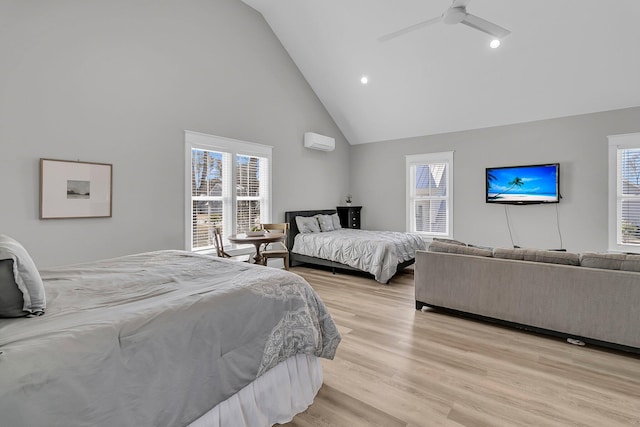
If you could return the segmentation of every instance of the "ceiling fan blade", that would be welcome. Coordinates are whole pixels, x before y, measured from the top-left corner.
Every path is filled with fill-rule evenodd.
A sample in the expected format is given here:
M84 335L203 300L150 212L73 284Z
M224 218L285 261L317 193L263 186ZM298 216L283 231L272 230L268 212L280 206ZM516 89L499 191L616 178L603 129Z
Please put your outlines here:
M442 18L442 16L434 18L424 21L418 23L402 29L382 36L378 38L378 41L385 42L392 39L405 34L419 29L439 22Z
M478 30L484 32L497 38L501 39L509 35L511 31L477 16L468 13L465 17L461 22L461 23Z
M471 0L454 0L451 6L451 8L462 7L466 7Z

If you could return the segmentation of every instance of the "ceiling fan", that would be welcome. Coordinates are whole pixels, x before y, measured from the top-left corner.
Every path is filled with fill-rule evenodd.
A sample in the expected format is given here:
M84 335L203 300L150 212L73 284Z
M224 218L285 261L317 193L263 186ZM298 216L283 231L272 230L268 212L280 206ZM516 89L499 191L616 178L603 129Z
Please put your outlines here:
M498 39L502 39L510 34L510 31L498 25L477 16L467 13L466 7L471 0L454 0L449 8L440 16L420 22L410 26L388 34L381 36L378 40L383 42L430 25L437 23L441 21L446 24L456 24L461 23L468 26L493 36Z

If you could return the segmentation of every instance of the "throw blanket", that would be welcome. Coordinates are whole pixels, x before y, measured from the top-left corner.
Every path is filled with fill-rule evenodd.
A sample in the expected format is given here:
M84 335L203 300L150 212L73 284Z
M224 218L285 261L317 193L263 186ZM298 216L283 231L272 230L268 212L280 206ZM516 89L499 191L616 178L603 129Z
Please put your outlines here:
M375 231L352 229L341 229L327 232L299 234L295 236L292 252L338 262L372 274L378 282L385 283L396 273L398 264L415 258L415 251L419 249L423 250L427 247L419 234L388 231Z
M10 426L179 426L188 424L283 360L300 352L332 359L341 338L323 303L304 279L290 272L179 251L160 251L41 271L48 302L46 314L40 317L0 320L0 424Z

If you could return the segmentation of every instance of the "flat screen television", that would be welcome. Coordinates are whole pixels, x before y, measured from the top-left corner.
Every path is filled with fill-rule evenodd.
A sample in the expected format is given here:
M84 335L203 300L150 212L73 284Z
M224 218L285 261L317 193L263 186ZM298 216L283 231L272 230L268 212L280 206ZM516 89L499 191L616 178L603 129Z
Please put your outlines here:
M486 203L513 204L529 204L558 203L560 199L559 184L559 163L486 168Z

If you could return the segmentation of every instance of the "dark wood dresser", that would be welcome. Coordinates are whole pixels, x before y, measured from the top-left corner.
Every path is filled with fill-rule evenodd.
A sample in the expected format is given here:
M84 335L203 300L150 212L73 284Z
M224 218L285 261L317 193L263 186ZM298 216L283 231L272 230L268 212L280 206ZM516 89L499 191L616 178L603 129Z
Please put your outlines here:
M361 212L362 206L338 206L336 208L340 221L342 227L344 228L361 229Z

